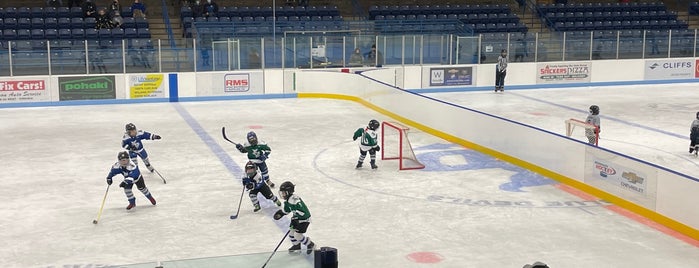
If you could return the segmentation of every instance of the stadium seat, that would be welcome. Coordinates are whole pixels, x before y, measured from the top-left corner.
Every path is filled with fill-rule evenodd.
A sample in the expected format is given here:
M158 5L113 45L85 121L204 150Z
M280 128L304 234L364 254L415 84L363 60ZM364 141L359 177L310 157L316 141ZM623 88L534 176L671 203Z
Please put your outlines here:
M136 38L138 37L138 33L136 28L126 28L124 31L124 38L129 39Z
M136 28L148 28L148 23L147 19L143 18L135 18Z
M31 39L36 40L41 40L45 39L45 31L42 29L32 29L31 32Z
M70 29L63 28L58 30L58 38L63 39L70 39L72 38L72 34Z
M78 7L72 7L70 10L70 17L73 18L82 18L83 16L82 8Z
M27 40L31 39L31 31L28 29L18 29L16 33L17 33L17 39L22 40Z
M49 40L54 40L58 38L59 38L58 31L54 28L47 28L45 31L45 38Z
M44 8L42 7L32 7L30 11L30 17L33 18L43 18L45 17L44 12Z
M83 27L86 28L95 28L96 26L96 19L93 17L88 17L83 20Z
M58 14L58 8L54 7L47 7L43 8L43 18L55 18L59 17Z
M84 21L82 17L76 18L78 17L74 17L70 19L72 20L71 21L70 28L85 28L84 25Z
M32 17L31 8L27 7L20 7L18 8L17 9L17 18L30 18Z
M44 29L45 27L45 23L43 18L39 17L35 18L32 18L31 21L31 28L34 29Z
M79 28L75 28L70 30L71 36L70 38L73 39L81 40L85 39L85 29ZM59 29L59 36L61 35L61 31ZM94 30L93 28L92 30Z
M20 17L22 18L17 19L17 29L31 29L32 27L31 19L26 17Z
M138 38L151 38L151 34L149 29L147 28L137 28Z
M99 37L99 31L96 29L92 28L88 28L84 30L85 34L85 39L90 40L98 39Z

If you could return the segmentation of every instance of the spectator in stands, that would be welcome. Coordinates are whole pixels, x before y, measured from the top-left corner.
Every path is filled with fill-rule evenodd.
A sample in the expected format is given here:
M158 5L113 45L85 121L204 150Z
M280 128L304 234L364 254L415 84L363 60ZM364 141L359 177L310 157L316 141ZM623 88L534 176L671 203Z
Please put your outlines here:
M139 0L134 0L134 2L131 7L132 8L133 16L134 17L146 18L146 8L145 4L141 3L141 1Z
M108 9L108 13L110 16L114 16L115 12L120 12L122 8L119 2L119 0L113 0L111 4L109 5Z
M250 48L248 56L249 69L260 69L261 67L261 58L258 51L254 48Z
M350 66L361 66L363 63L363 56L362 56L360 48L355 48L355 49L352 55L350 56L349 63Z
M647 37L649 44L650 42L651 50L651 55L655 55L659 54L658 46L658 42L657 37L654 31L650 30L652 31L646 31L646 39Z
M203 14L203 5L201 4L199 0L196 0L192 6L191 5L192 14L193 12L193 17L201 17Z
M121 28L123 24L123 19L119 11L114 11L112 15L111 24L112 24L112 28Z
M47 0L46 2L48 7L56 7L56 8L64 6L62 0Z
M298 6L308 7L309 3L309 0L298 0Z
M522 62L524 61L524 57L528 57L528 47L526 39L526 34L522 34L516 41L515 46L515 53L514 62Z
M376 45L377 44L373 44L371 48L371 51L366 54L366 58L367 62L370 66L375 66L380 67L384 64L384 60L383 56L381 52L377 50Z
M285 5L288 6L296 6L296 0L286 0Z
M215 14L219 11L218 6L213 0L206 0L206 3L204 3L203 8L203 16L205 17L216 16Z
M86 17L96 17L97 15L96 6L92 0L86 0L84 4L83 2L82 8L83 16Z
M112 27L112 23L105 9L101 8L98 12L96 17L96 21L95 28L98 29L111 29Z

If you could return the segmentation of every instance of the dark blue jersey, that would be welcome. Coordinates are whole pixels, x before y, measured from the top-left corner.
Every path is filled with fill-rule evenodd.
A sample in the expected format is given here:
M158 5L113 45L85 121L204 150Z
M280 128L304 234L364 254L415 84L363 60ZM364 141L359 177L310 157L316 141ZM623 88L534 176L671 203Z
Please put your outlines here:
M142 131L143 130L138 130L135 136L131 137L128 133L128 132L124 134L122 141L122 148L132 151L139 151L143 149L143 145L141 141L144 140L153 140L154 135L148 132Z
M123 175L126 182L133 183L141 177L140 171L137 165L130 160L126 166L121 166L119 162L116 162L112 167L107 177L109 179L110 179L117 175Z
M255 175L254 175L251 177L247 175L243 176L242 181L244 186L250 183L254 183L255 184L254 189L258 189L262 187L265 183L265 179L262 178L260 174L260 172L256 172Z

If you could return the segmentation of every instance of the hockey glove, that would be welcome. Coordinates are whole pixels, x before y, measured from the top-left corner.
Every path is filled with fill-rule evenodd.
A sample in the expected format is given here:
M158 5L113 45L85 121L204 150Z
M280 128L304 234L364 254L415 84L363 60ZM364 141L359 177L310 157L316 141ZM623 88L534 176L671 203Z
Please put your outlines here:
M251 190L253 190L255 186L255 184L253 183L248 183L245 185L246 189Z
M276 211L273 217L275 220L279 220L284 217L285 214L284 213L282 210L277 210L279 211Z
M292 219L291 222L290 226L295 230L298 230L299 224L299 220L297 219Z
M236 149L237 149L242 152L243 152L244 148L245 147L241 144L236 144Z
M110 185L111 185L113 181L112 178L107 178L106 181L107 179L107 184Z
M162 137L156 134L155 135L154 133L152 138L155 140L160 140Z
M268 155L266 154L262 154L257 158L261 161L265 161L268 157Z
M375 151L378 151L376 152L380 151L380 146L376 145L378 146L374 147Z
M125 180L120 183L119 187L126 188L130 189L132 187L133 183L130 181Z

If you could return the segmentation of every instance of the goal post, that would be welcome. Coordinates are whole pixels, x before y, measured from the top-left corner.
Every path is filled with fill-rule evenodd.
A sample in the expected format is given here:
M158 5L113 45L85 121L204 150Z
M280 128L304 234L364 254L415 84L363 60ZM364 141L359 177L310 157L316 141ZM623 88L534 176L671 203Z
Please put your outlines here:
M566 120L565 119L566 132L566 136L569 137L585 141L585 142L592 143L596 146L598 145L599 137L599 127L581 120L571 118ZM591 138L592 136L592 142L590 142ZM576 132L576 126L578 130Z
M423 169L425 166L417 160L408 137L408 132L409 128L395 122L382 122L381 129L381 160L399 160L399 170Z

